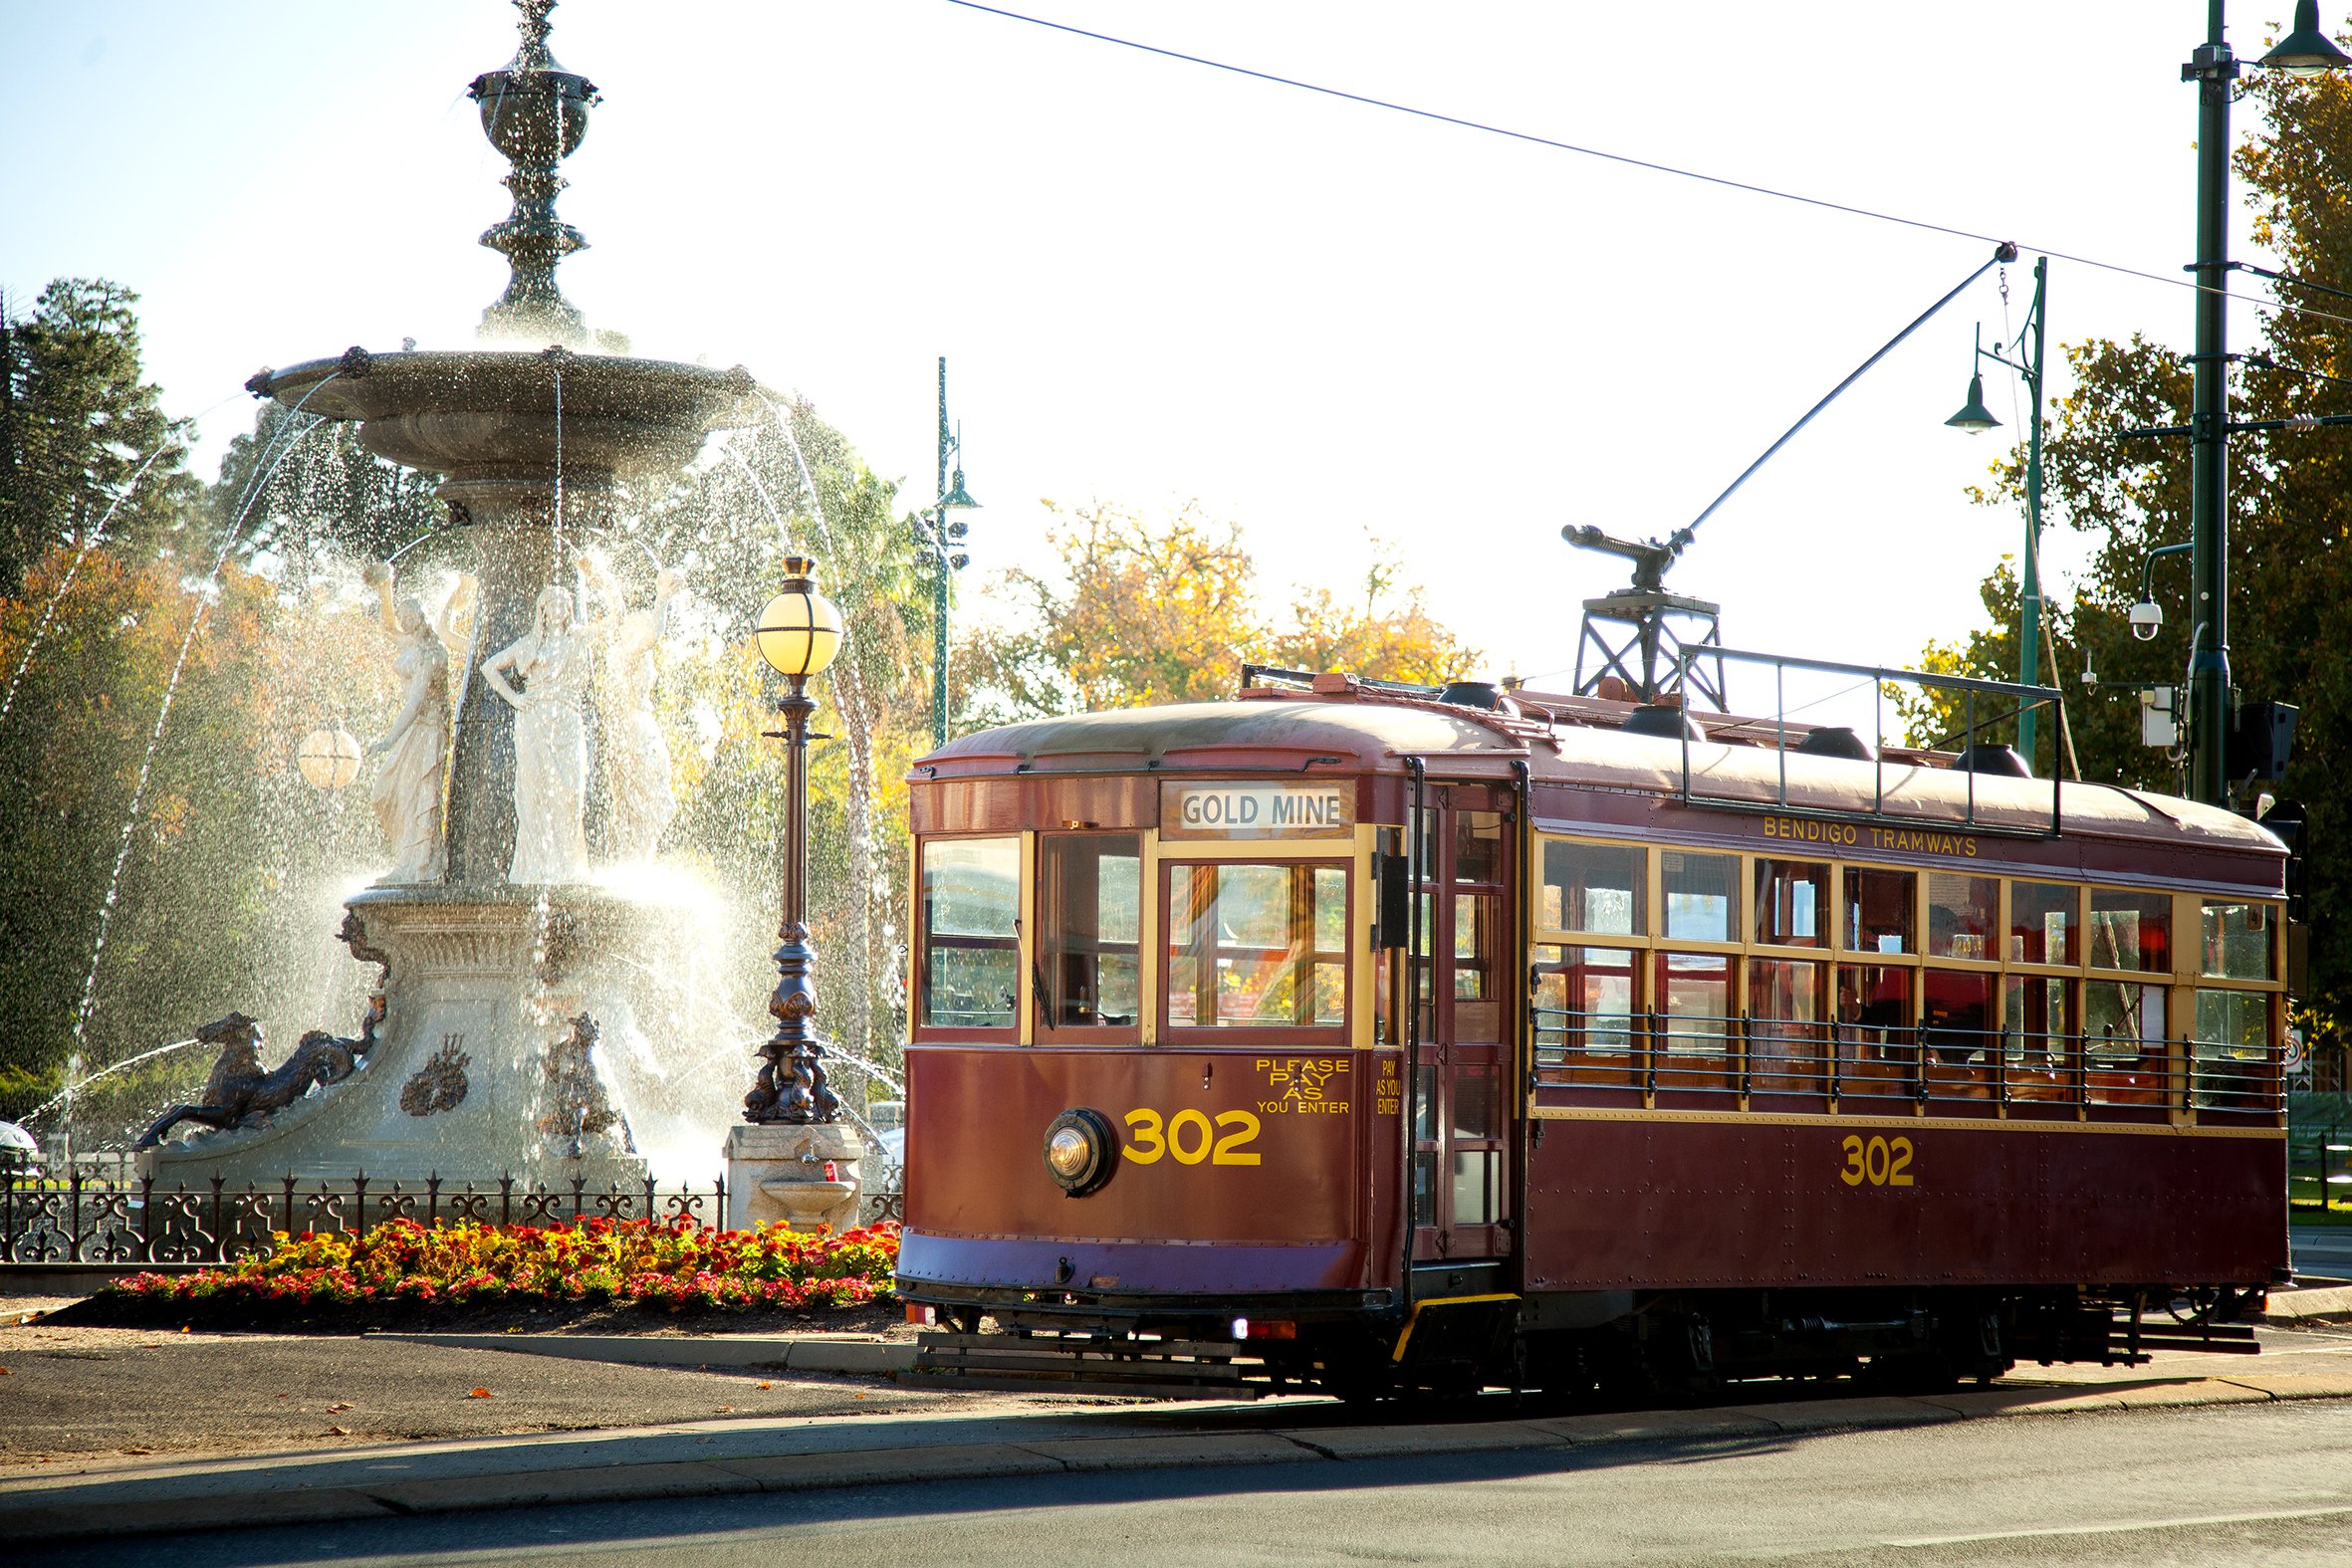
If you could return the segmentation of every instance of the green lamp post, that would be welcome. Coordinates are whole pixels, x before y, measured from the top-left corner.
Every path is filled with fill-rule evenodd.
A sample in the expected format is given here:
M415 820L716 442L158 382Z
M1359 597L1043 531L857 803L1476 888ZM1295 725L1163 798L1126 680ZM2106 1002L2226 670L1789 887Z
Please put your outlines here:
M2026 685L2037 685L2042 602L2038 565L2042 489L2042 403L2045 332L2047 257L2037 257L2034 266L2034 293L2019 336L2002 347L2019 357L2009 358L2000 350L1984 350L1979 330L1967 402L1945 424L1977 435L1999 425L1985 405L1981 363L1988 358L2020 374L2028 390L2030 408L2025 479L2026 529L2020 588L2018 681ZM2018 716L2018 750L2030 765L2035 754L2037 712L2029 707Z
M951 574L969 565L969 555L960 547L968 534L968 524L948 518L951 511L979 510L980 505L966 490L961 464L960 424L950 428L946 392L947 361L943 355L938 359L937 500L914 524L915 542L933 559L935 591L934 616L933 746L945 745L947 733L948 687L948 623Z
M2193 367L2192 575L2190 689L2190 793L2194 798L2227 806L2231 794L2226 765L2231 684L2228 631L2228 340L2226 332L2230 108L2241 66L2225 39L2225 0L2208 0L2208 38L2183 68L2183 79L2199 85L2196 310ZM2298 76L2314 76L2352 64L2352 60L2320 30L2317 0L2298 0L2292 30L2257 64Z

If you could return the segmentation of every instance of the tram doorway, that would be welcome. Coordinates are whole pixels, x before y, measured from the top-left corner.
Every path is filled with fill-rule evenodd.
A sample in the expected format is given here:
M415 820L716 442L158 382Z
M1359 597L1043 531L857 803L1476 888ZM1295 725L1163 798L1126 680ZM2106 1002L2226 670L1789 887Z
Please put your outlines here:
M1503 1258L1512 1252L1511 1160L1513 978L1517 972L1516 817L1511 793L1482 784L1432 787L1416 879L1423 941L1415 978L1419 1043L1413 1095L1412 1201L1416 1260L1454 1262Z

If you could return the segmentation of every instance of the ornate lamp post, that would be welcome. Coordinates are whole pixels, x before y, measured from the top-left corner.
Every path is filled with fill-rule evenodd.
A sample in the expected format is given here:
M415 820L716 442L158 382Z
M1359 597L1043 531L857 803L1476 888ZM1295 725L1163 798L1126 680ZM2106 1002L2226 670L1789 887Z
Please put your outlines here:
M779 705L787 750L787 822L779 948L775 955L781 979L769 1006L778 1030L761 1049L763 1061L757 1082L744 1101L748 1122L804 1125L836 1121L839 1101L824 1082L823 1041L812 1024L818 1009L807 916L807 749L816 702L807 692L808 681L830 666L845 636L839 609L816 589L812 559L788 557L784 588L763 609L755 638L763 659L790 683Z

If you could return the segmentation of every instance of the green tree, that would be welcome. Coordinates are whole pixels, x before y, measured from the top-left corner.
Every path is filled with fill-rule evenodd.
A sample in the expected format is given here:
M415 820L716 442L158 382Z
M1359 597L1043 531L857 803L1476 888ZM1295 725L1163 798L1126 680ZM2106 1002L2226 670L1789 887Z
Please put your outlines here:
M2182 684L2193 627L2181 560L2158 561L2155 594L2168 611L2161 633L2148 643L2133 640L2126 621L2149 550L2189 540L2190 449L2185 439L2119 440L2122 427L2186 423L2192 378L2180 352L2136 336L2128 341L2093 340L2067 347L2075 388L2057 404L2045 447L2045 514L2053 525L2089 535L2096 548L2069 603L2052 606L2053 671L2065 671L2073 738L2083 778L2171 790L2181 786L2176 758L2140 744L2139 707L2129 688L2082 690L2073 678L2087 664L2101 679L2155 687ZM2352 649L2340 634L2345 605L2352 604L2352 432L2326 430L2245 435L2233 440L2230 502L2231 669L2240 697L2286 701L2301 708L2292 762L2275 791L2309 807L2312 1000L2339 1015L2352 996L2352 800L2339 784L2352 766ZM2327 76L2307 83L2266 73L2247 88L2267 111L2267 127L2236 154L2262 239L2292 275L2339 287L2352 282L2352 85ZM2294 309L2258 316L2253 348L2235 369L2232 417L2245 420L2352 411L2352 315L2337 298L2285 284L2280 294ZM1985 587L1991 625L1955 643L1929 646L1928 667L2009 679L2014 668L2015 575L2005 562ZM2022 496L2022 450L2000 461L1978 500L2006 507ZM1914 739L1923 725L1950 715L1914 714ZM2040 768L2057 763L2044 740Z
M88 545L103 521L111 537L152 548L160 536L181 523L196 486L184 471L188 422L169 420L160 409L158 388L144 380L135 294L110 281L67 278L53 281L40 293L29 316L15 320L0 300L0 594L14 594L41 552L52 544Z

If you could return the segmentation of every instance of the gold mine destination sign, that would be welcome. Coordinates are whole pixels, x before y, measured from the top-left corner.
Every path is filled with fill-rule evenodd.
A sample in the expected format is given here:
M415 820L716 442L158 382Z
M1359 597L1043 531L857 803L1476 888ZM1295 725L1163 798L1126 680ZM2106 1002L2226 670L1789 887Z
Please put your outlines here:
M1160 830L1163 837L1228 838L1347 836L1353 828L1354 791L1351 784L1229 783L1209 784L1166 781L1162 784Z

